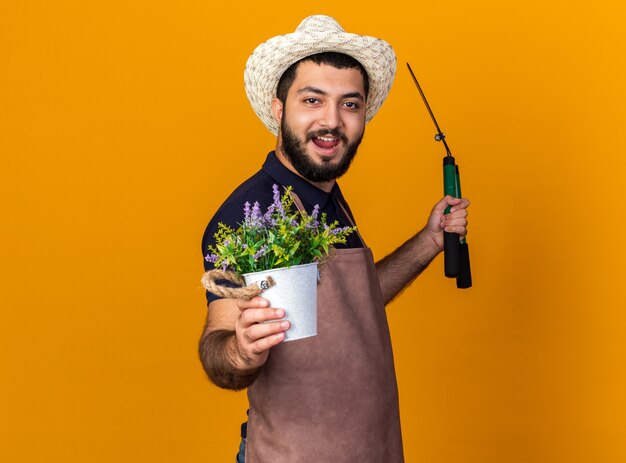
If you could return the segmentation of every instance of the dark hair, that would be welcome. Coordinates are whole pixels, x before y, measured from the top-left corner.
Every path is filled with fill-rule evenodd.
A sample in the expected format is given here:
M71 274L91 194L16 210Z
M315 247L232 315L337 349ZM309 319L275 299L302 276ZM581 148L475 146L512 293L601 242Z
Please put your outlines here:
M369 80L368 75L365 69L359 61L348 55L336 52L325 52L311 55L304 58L291 65L282 75L278 82L276 96L285 105L288 92L295 79L298 66L301 62L311 61L319 65L324 64L329 65L337 69L358 69L363 76L365 95L367 97L369 90Z

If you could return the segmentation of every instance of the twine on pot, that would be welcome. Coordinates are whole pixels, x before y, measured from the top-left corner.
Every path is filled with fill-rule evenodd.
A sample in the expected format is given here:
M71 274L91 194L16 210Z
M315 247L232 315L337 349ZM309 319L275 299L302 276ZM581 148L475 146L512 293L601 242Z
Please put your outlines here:
M245 286L245 281L241 276L234 272L230 271L224 271L220 269L214 269L204 273L201 280L202 284L208 291L220 297L249 300L275 284L274 280L269 276L248 286ZM218 280L225 280L241 286L235 288L217 284Z

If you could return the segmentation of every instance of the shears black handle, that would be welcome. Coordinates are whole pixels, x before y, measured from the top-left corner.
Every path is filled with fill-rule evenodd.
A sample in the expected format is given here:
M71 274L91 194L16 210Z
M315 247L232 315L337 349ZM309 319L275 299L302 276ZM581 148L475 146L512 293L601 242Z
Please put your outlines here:
M457 282L457 287L464 289L472 286L471 270L468 245L464 238L455 233L444 232L444 272L447 277L456 278ZM462 197L461 194L460 179L458 167L455 163L454 157L448 154L443 158L444 190L444 195L449 195L458 198ZM451 211L449 205L443 213L447 214Z

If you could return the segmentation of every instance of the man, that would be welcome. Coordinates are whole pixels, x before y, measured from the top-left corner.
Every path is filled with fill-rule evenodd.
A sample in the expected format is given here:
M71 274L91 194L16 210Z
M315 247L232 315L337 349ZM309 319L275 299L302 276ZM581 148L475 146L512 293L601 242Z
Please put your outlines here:
M397 391L392 352L384 306L406 287L443 248L443 229L465 236L468 200L445 197L434 206L426 226L393 253L375 264L360 236L353 233L324 268L318 290L318 336L282 344L288 326L283 309L271 307L261 296L248 301L218 298L208 293L208 317L200 345L200 357L210 378L218 386L231 389L247 389L250 404L248 430L238 460L249 462L357 462L394 463L403 461ZM307 17L293 33L272 38L253 51L245 70L246 91L253 108L269 130L277 135L276 150L269 154L262 169L233 192L209 223L203 241L203 253L212 242L218 221L233 225L243 220L243 203L259 201L264 209L272 202L272 184L291 187L307 213L317 204L331 221L338 220L342 226L354 224L353 216L335 180L347 171L364 133L365 124L375 115L389 92L395 72L396 58L391 46L379 39L345 33L334 19L324 16ZM451 205L451 214L443 215L446 206Z

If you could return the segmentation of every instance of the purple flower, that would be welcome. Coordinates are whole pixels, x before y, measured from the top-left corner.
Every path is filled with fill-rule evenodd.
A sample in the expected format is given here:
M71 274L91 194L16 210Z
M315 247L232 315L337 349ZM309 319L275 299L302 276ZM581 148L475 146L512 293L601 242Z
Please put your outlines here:
M274 184L272 188L273 188L273 202L276 207L279 207L281 204L280 196L280 192L279 188L277 184Z
M250 216L249 224L248 225L252 227L262 227L263 225L264 219L260 209L260 205L257 200L253 206Z
M318 217L320 208L318 204L316 204L311 214L311 216L315 221Z
M331 234L336 236L337 235L342 234L347 232L351 227L347 226L346 227L342 227L336 228L331 230Z
M328 230L331 235L335 236L348 232L351 228L350 226L333 228L326 224L324 224L324 231Z
M253 259L256 261L267 253L268 247L267 245L264 245L254 254Z
M211 254L207 254L205 257L205 261L211 263L216 263L219 258L219 256L213 253Z
M245 223L248 223L250 219L250 204L249 202L245 202L244 207L244 219Z
M267 211L264 216L264 220L267 225L274 226L276 225L276 221L272 216L274 211L276 207L274 203L273 203L268 207Z
M278 210L281 216L281 218L285 218L285 211L282 204L281 199L280 191L278 185L274 184L273 187L273 210Z
M319 226L318 216L319 214L319 205L316 204L310 216L311 220L311 221L307 223L306 228L311 229L317 229Z

